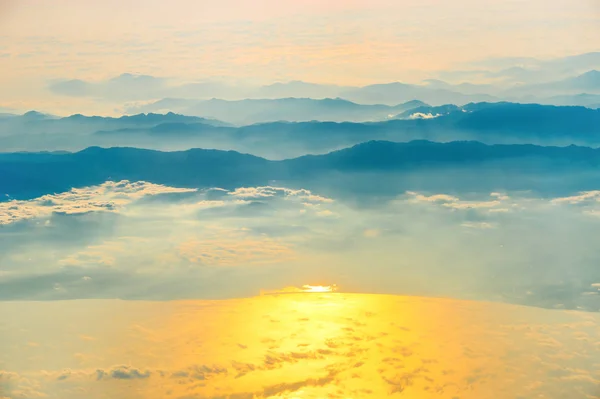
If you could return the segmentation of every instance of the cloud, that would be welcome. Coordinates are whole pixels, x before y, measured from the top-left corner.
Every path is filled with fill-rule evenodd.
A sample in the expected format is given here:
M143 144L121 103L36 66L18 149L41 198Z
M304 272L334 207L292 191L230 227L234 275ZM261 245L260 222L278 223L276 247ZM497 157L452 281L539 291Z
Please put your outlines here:
M452 203L444 204L444 206L455 209L466 209L489 208L494 208L501 204L501 201L492 201L473 201L456 203Z
M162 186L141 182L108 182L98 186L78 188L65 193L47 195L28 201L11 201L5 204L14 211L2 232L0 263L4 280L0 281L4 298L33 296L42 299L70 299L80 297L130 296L161 298L201 295L238 295L243 286L252 287L258 277L247 280L247 284L238 283L224 290L220 285L231 279L239 279L238 271L233 277L210 269L240 267L255 275L258 271L257 266L288 267L298 264L303 255L297 248L302 247L311 226L317 226L334 201L308 191L273 187L242 188L236 191L213 189L200 191ZM172 288L151 289L158 279L169 280ZM295 218L297 223L274 224L274 217ZM175 282L182 278L190 281L186 288ZM314 208L303 214L304 204L310 204ZM194 284L194 279L208 279L206 283Z
M583 192L573 196L557 198L553 199L551 202L555 204L561 204L565 203L570 204L577 204L595 202L600 202L600 191L586 191L588 192Z
M124 238L118 241L106 241L98 245L90 245L85 249L60 259L59 264L63 266L76 266L80 267L89 265L111 267L115 265L117 254L123 254L127 252L131 249L131 244L134 244L135 239L128 238ZM84 281L90 281L93 279L87 275L81 278Z
M247 199L267 198L274 197L289 197L301 199L311 204L316 203L329 203L333 202L333 199L313 194L311 191L304 189L299 189L297 190L281 187L263 186L265 187L245 187L236 189L228 194L235 197Z
M106 182L100 185L82 188L73 188L68 192L57 194L50 194L31 200L11 200L7 202L0 202L0 225L5 225L29 219L47 217L54 213L69 214L80 214L90 212L114 212L143 197L171 193L183 193L196 191L195 189L177 188L143 182L131 182L124 180L119 182Z
M586 294L600 278L594 265L600 259L592 248L598 218L587 215L600 209L600 204L591 198L586 205L514 192L491 192L486 195L462 192L410 192L392 199L370 198L357 202L336 191L321 192L274 186L242 187L235 190L213 189L198 191L140 183L110 183L13 203L33 208L35 217L7 224L0 230L0 296L5 299L60 299L116 297L146 299L221 298L248 295L290 286L338 284L358 292L404 293L506 301L552 308L558 306L591 310L600 310L599 296ZM110 212L96 203L113 203Z
M125 365L117 366L107 370L100 369L96 371L96 379L101 380L105 378L109 378L122 380L139 379L148 379L151 375L151 371L147 370L142 370Z
M117 183L108 182L98 186L73 189L66 193L47 195L28 201L11 201L1 204L8 211L5 217L5 224L37 218L42 219L41 228L58 228L58 221L51 215L78 215L98 211L117 212L134 220L173 218L174 214L193 219L199 218L246 217L263 215L251 209L285 212L296 212L307 204L315 207L313 215L328 211L319 204L331 204L333 200L313 194L307 190L294 190L272 187L243 188L232 192L220 189L212 189L201 192L191 189L169 187L142 182L133 183L125 181ZM114 263L114 257L109 254L126 252L129 248L145 245L149 242L142 237L129 236L117 241L108 241L89 246L74 257L65 258L61 263L65 265L78 263L84 259L96 259L102 263L109 264ZM213 228L207 225L209 233L213 239L219 235L229 234L232 242L244 237L249 238L248 229L240 228L210 230ZM252 201L240 198L262 198L262 201ZM213 213L214 208L223 208L225 212ZM215 241L211 239L203 240L204 246ZM232 243L225 244L226 250L233 249ZM240 248L251 242L247 240L240 243ZM260 242L266 244L264 233ZM178 194L193 194L184 196Z
M414 201L419 202L433 202L450 203L460 201L457 197L449 195L443 194L437 194L429 196L410 191L405 194L414 197Z
M441 114L437 114L427 113L415 112L417 113L413 113L407 118L410 119L433 119L443 115Z
M298 255L290 245L266 236L254 236L242 230L238 231L234 230L227 232L222 230L212 237L206 237L200 240L194 239L179 244L179 254L190 262L208 266L240 266L258 264L279 263L295 259Z
M0 369L0 398L15 399L42 398L46 396L40 389L39 384L34 380L20 373Z
M490 197L495 199L488 201L470 201L462 200L455 196L444 194L425 195L414 192L406 192L412 202L433 203L439 204L444 207L460 210L471 209L482 209L497 208L500 206L511 206L514 205L507 202L511 199L508 195L494 192L490 193ZM490 211L498 211L498 209L490 209ZM500 212L505 211L502 207Z
M477 229L489 229L494 228L494 225L490 223L486 222L465 222L460 225L463 227Z
M171 373L171 377L176 378L181 378L197 380L208 380L217 376L229 373L228 372L228 368L216 366L198 365L194 365L186 369L175 371Z

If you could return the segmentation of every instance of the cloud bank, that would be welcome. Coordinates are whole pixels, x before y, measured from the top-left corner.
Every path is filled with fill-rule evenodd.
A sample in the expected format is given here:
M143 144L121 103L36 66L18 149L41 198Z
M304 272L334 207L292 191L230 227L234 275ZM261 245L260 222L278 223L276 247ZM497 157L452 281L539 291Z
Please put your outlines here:
M337 284L348 291L443 296L502 301L554 308L600 310L600 298L594 284L600 282L593 233L600 225L600 198L595 191L555 197L541 197L519 192L492 192L488 194L412 192L389 198L363 197L358 201L339 192L335 198L305 189L270 186L245 187L229 190L219 188L198 190L124 181L74 189L25 201L4 201L0 250L0 298L7 299L127 298L146 299L214 298L240 297L288 286Z
M14 223L29 219L46 219L53 214L79 214L98 211L118 212L123 207L145 196L173 193L188 193L196 191L195 189L181 188L175 188L144 182L131 182L125 180L118 182L107 182L102 185L82 188L74 188L68 192L56 194L50 194L28 201L11 200L6 202L0 202L0 225Z

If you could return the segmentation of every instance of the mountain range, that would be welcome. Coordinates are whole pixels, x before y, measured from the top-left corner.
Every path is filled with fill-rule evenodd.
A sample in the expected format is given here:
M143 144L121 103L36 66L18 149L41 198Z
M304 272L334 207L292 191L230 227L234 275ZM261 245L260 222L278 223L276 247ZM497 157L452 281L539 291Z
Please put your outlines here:
M188 116L171 113L159 114L150 113L116 117L88 116L77 114L66 117L59 117L35 111L29 111L22 115L16 115L6 114L5 118L0 118L0 137L18 132L22 134L37 133L43 132L47 134L62 133L66 131L77 130L76 134L88 134L99 130L129 127L149 127L164 123L203 123L218 126L230 126L229 124L215 120L193 116Z
M234 101L230 101L218 99L204 100L195 100L170 98L161 100L142 106L129 108L127 113L144 112L162 112L175 111L182 114L200 116L217 119L240 125L278 121L285 121L294 122L319 120L340 122L345 121L355 122L378 121L385 120L397 114L426 104L420 101L413 100L391 106L380 104L359 104L339 98L314 99L308 98L249 99Z
M217 105L199 104L199 100L222 99L231 101L249 99L260 100L290 98L332 99L339 98L362 104L393 106L413 100L418 100L434 105L452 104L463 105L472 102L497 101L530 102L552 105L580 105L597 108L600 103L600 52L596 52L550 60L539 60L531 58L510 58L466 65L466 70L442 71L421 82L388 82L363 86L345 86L307 82L296 80L265 85L235 84L218 81L173 82L165 78L127 73L106 80L93 82L74 79L59 80L50 83L48 88L51 93L61 96L84 97L123 104L133 101L139 103L127 104L124 109L128 113L167 111L203 116L189 111L195 108L205 110ZM215 114L216 119L230 120ZM237 123L252 123L246 119Z
M164 152L132 148L107 148L91 147L76 153L0 153L1 196L5 199L21 199L32 198L47 193L67 191L74 187L94 185L109 180L145 181L180 187L207 188L211 187L230 188L279 184L284 186L316 189L324 193L342 190L347 194L389 195L409 190L454 191L527 190L541 193L593 189L600 180L600 149L573 146L563 147L547 147L531 145L487 145L476 142L463 142L437 143L421 140L405 143L371 141L323 155L311 155L277 161L232 151L197 149L174 152Z
M428 80L421 84L411 84L396 82L370 85L362 87L347 87L315 84L296 81L275 84L262 87L253 92L246 93L246 98L256 101L250 107L257 107L266 104L268 99L276 99L295 98L298 106L306 106L299 103L301 98L323 99L330 102L334 98L339 101L345 100L360 104L381 106L382 105L394 106L416 100L434 105L453 104L462 105L473 102L505 101L538 103L552 105L582 105L596 108L600 102L600 71L591 70L578 76L551 82L519 85L515 84L509 85L477 84L468 83L452 84L439 80ZM150 102L146 104L127 107L126 113L167 111L178 112L191 115L210 115L218 119L228 120L232 117L224 116L219 108L220 100L201 100L206 97L206 92L186 93L187 97L172 97ZM332 120L348 120L357 121L356 116L343 116L339 114L331 114ZM260 120L247 120L237 121L229 120L235 123L252 123ZM365 116L358 116L360 120L365 120ZM240 104L250 104L240 100ZM236 114L234 118L241 117Z
M289 158L311 153L322 153L373 140L404 142L420 139L439 141L473 140L489 144L529 143L543 145L573 145L600 146L600 111L582 107L505 103L474 103L463 106L449 105L431 106L418 102L397 106L397 110L407 109L398 114L389 116L386 121L365 123L313 121L307 122L275 122L236 127L216 120L175 114L143 114L118 118L87 117L79 115L57 119L33 112L0 120L0 146L6 152L23 151L62 150L77 151L90 146L114 147L127 146L166 150L179 150L193 147L230 149L275 159ZM328 102L313 100L312 107L324 113L318 106L330 107ZM293 117L294 107L287 108ZM278 100L269 100L271 104L277 104ZM281 100L287 106L290 100Z
M428 80L423 85L408 84L399 82L364 86L355 88L313 84L302 82L277 83L260 89L257 94L248 94L249 99L234 101L227 101L214 99L206 100L187 98L166 98L141 105L135 105L125 108L126 113L151 112L176 112L188 115L206 116L238 124L245 124L280 120L299 121L327 118L332 121L353 121L357 122L384 119L387 114L397 113L399 106L417 101L438 106L448 104L464 105L475 102L499 102L506 101L552 105L574 105L597 108L600 103L600 71L592 70L572 78L547 83L503 86L464 83L454 85L438 80ZM296 108L296 118L285 117L290 113L288 107ZM322 99L323 103L318 105L312 99L296 97L307 97ZM261 95L268 99L251 99ZM315 107L321 109L317 113Z

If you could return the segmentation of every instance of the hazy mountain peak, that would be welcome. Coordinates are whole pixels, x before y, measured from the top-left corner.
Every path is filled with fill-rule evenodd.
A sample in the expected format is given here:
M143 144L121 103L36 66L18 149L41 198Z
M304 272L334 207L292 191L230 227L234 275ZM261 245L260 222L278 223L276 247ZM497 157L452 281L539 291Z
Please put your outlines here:
M27 112L22 115L25 118L29 120L38 120L51 118L53 116L43 113L39 112L39 111L32 110Z
M596 85L600 84L600 71L596 70L591 70L589 71L584 73L580 75L575 78L574 79L583 83L588 83Z

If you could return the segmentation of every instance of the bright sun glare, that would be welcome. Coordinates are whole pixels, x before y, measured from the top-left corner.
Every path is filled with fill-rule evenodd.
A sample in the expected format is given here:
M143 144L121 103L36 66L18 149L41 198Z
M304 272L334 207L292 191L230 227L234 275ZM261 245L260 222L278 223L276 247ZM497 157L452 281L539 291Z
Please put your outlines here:
M333 292L337 291L337 287L335 284L327 286L315 285L303 285L302 290L304 292L312 293Z
M259 295L274 295L283 294L306 293L329 293L338 291L338 287L336 284L326 285L312 285L306 284L299 287L291 286L280 289L274 290L261 290Z

